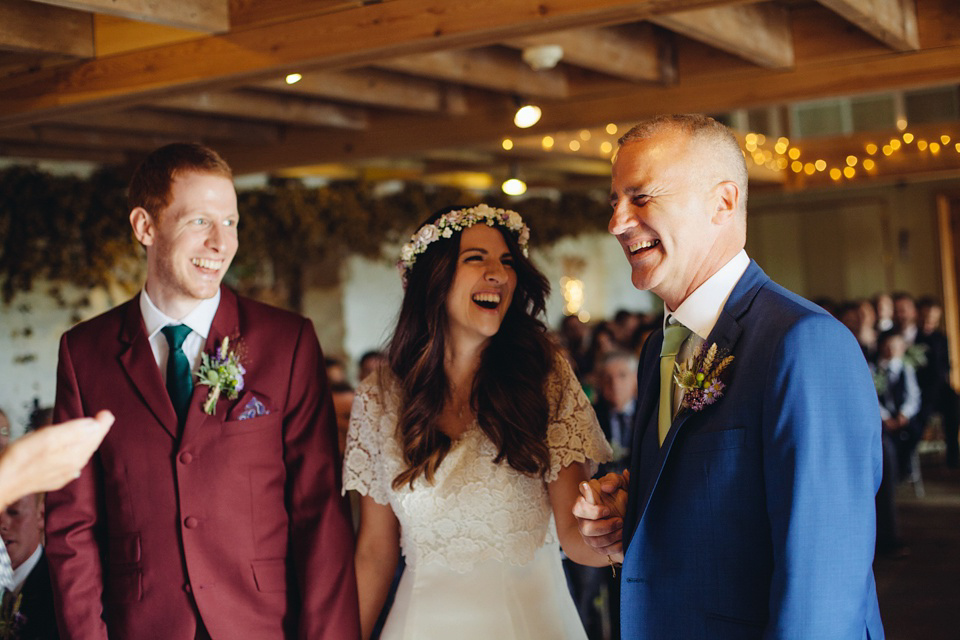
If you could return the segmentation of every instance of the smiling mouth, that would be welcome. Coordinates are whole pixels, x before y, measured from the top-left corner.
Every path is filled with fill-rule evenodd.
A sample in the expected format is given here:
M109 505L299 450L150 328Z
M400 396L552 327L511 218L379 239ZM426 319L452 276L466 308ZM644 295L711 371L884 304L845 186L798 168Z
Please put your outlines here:
M627 245L628 251L632 254L636 254L653 248L660 245L660 240L648 240L646 241L636 241Z
M223 260L204 259L200 258L194 258L191 263L196 266L206 270L219 271L223 264Z
M493 310L497 308L501 302L501 298L500 294L494 293L480 293L474 295L472 298L473 302L484 309Z

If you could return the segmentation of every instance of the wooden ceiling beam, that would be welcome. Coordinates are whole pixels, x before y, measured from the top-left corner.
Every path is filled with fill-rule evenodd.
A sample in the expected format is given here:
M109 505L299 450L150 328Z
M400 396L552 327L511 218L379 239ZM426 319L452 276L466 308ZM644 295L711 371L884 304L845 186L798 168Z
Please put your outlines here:
M895 50L907 51L918 49L920 45L917 14L915 0L818 0L821 4L831 9L853 24Z
M315 126L354 130L365 129L367 122L366 113L362 109L323 103L312 99L289 95L273 95L262 91L241 90L229 92L206 92L172 97L151 102L151 106L221 116L219 115L279 122L304 126Z
M559 45L563 51L563 61L571 64L633 81L672 82L676 75L669 56L664 50L665 42L655 34L650 24L645 24L629 27L594 28L569 30L511 40L504 43L508 46L521 50L531 47L550 45Z
M245 28L299 19L347 9L356 8L368 3L370 0L229 0L229 10L231 29Z
M110 112L93 114L61 116L50 121L52 122L80 127L91 127L99 129L179 136L185 139L201 139L221 142L225 141L242 142L252 144L267 145L279 143L285 137L282 125L238 121L226 118L181 114L143 109L135 109L121 112Z
M226 32L230 28L228 0L33 0L39 3L93 13L99 13L123 17L135 20L214 33Z
M93 19L90 14L63 8L43 5L23 0L4 0L0 5L0 49L29 53L57 54L75 57L88 58L94 56L94 42Z
M0 130L0 141L38 144L52 146L64 146L81 148L123 150L135 150L141 152L149 152L159 147L175 142L202 141L202 136L197 136L191 140L181 135L172 136L150 135L83 128L84 129L57 125L50 126L37 126L26 128Z
M533 97L563 98L570 94L566 76L561 69L535 71L520 59L519 55L505 50L495 49L480 49L476 50L444 51L397 58L376 64L378 68L481 88Z
M162 94L240 85L304 67L332 69L363 66L399 56L493 44L519 37L576 27L606 26L636 21L658 13L715 4L717 0L631 0L487 0L483 2L450 2L446 0L394 0L289 22L266 25L138 51L118 54L71 65L6 78L0 81L0 126L30 124L56 115L106 107L120 108L138 104Z
M626 123L664 112L696 112L719 113L733 109L775 105L785 102L850 94L852 86L865 93L901 88L915 88L960 82L960 47L945 47L940 49L819 63L784 71L765 70L752 67L703 76L693 81L667 87L638 86L630 90L596 96L579 96L544 107L543 119L529 132L534 135L604 125L609 122ZM290 141L268 148L249 145L233 145L222 148L239 173L275 170L280 167L331 161L350 161L364 158L417 153L426 149L475 145L517 135L509 109L472 113L469 119L440 119L408 114L374 118L366 132L350 135L339 132L298 131L290 136Z
M382 107L419 111L438 112L449 109L448 90L439 83L419 78L402 76L370 69L359 69L346 72L338 71L302 70L302 79L294 84L287 84L284 79L278 78L259 83L255 87L268 90Z
M794 51L788 10L783 6L767 3L763 4L709 8L665 14L651 18L651 22L726 52L767 68L786 68L794 65Z
M100 165L121 165L127 162L127 157L125 153L119 150L103 149L95 149L84 147L72 147L60 145L40 145L32 143L25 143L0 141L0 158L15 158L37 160L62 160L80 162L88 162Z

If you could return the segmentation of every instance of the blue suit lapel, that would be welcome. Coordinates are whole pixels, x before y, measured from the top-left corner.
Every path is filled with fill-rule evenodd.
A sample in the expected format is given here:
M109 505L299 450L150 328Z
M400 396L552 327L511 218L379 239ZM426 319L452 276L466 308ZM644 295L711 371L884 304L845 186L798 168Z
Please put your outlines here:
M635 417L634 445L631 460L631 478L627 517L624 528L624 549L629 542L648 505L679 432L695 412L683 409L678 413L659 450L652 473L639 473L643 447L657 446L656 438L649 440L643 438L651 429L656 432L659 389L659 375L654 375L659 369L655 366L664 334L660 331L650 337L641 366L651 373L645 376L640 375L641 382L646 376L646 383L641 385L642 400ZM741 319L749 309L760 290L770 279L753 260L734 288L706 342L713 343L735 355L735 346L742 333ZM700 415L706 418L711 410L708 406Z

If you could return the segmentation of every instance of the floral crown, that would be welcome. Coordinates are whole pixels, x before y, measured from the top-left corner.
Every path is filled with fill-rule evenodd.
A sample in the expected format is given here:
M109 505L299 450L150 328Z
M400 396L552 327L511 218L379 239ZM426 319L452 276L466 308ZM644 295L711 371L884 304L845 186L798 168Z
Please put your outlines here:
M482 222L489 226L500 225L517 234L518 244L524 256L528 256L529 229L517 212L505 209L493 208L485 204L481 204L474 207L447 212L434 221L424 225L413 234L410 239L401 249L397 266L405 284L409 273L419 255L425 252L429 245L441 239L449 238L455 233Z

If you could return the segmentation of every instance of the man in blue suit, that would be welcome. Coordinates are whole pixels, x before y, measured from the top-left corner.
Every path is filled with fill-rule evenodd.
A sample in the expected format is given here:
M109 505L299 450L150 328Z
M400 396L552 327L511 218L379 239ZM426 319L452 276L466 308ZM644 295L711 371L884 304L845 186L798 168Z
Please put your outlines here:
M586 541L622 564L621 622L623 639L789 638L801 640L883 638L872 567L875 539L874 496L881 479L880 417L870 374L854 336L819 307L773 283L745 253L747 174L739 144L727 128L704 115L661 116L636 126L621 139L612 175L610 232L617 236L631 266L633 284L664 299L664 328L649 338L640 357L638 401L630 473L583 484L575 511ZM693 376L677 375L675 364L688 364ZM711 346L718 348L712 365L705 361Z

